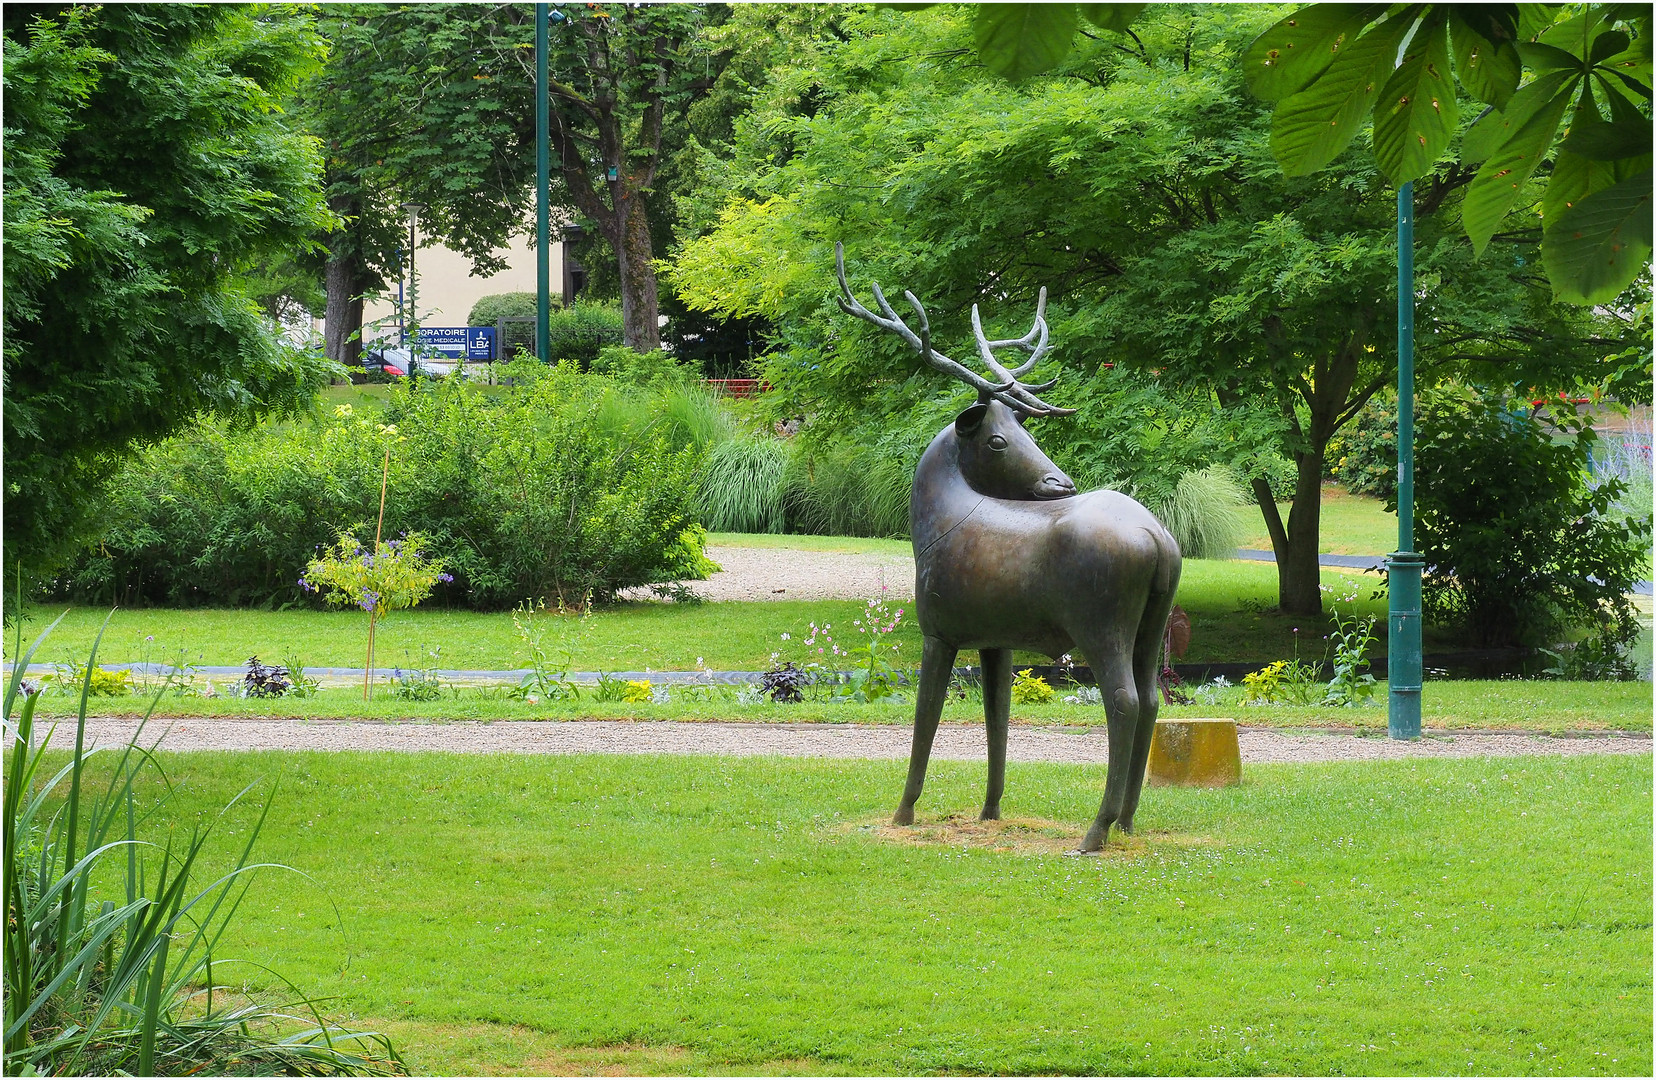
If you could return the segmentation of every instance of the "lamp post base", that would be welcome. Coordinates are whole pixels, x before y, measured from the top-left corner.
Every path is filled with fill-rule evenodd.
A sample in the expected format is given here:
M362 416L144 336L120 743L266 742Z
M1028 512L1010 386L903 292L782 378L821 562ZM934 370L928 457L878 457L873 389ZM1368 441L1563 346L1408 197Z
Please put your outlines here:
M1423 662L1421 584L1424 558L1417 552L1393 552L1388 557L1389 611L1388 666L1389 697L1388 710L1388 731L1391 738L1403 740L1419 739L1421 732L1421 696L1423 680Z

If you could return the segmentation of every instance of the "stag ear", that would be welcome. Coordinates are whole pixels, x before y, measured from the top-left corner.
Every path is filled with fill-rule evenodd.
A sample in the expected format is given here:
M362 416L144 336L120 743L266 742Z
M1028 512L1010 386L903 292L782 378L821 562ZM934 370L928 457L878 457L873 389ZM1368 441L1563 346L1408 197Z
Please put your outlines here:
M968 408L958 416L955 422L955 429L957 436L970 438L981 425L988 411L988 405L984 403L978 403Z

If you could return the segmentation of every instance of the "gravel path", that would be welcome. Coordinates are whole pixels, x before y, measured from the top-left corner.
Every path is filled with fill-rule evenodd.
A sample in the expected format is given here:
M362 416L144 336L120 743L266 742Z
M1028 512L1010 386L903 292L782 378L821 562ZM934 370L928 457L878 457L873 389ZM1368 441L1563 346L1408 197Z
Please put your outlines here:
M915 574L912 556L800 550L796 549L708 546L707 555L723 569L706 581L687 582L689 588L705 599L715 601L862 599L880 596L884 585L888 597L907 601L913 598ZM629 599L651 599L648 589L625 590L622 595Z
M644 721L541 721L453 722L307 721L241 718L152 719L145 742L166 731L164 747L173 750L372 750L543 754L656 753L906 760L910 735L907 726ZM1243 761L1250 764L1417 758L1602 753L1651 754L1650 736L1613 735L1571 738L1491 733L1433 734L1413 743L1322 732L1288 732L1244 728L1239 733ZM1008 739L1010 760L1094 764L1107 761L1107 739L1102 728L1081 732L1014 726ZM932 755L939 760L981 761L986 757L981 725L942 725ZM88 719L88 737L103 745L125 741L136 728L136 720ZM62 725L55 741L72 743L73 727Z

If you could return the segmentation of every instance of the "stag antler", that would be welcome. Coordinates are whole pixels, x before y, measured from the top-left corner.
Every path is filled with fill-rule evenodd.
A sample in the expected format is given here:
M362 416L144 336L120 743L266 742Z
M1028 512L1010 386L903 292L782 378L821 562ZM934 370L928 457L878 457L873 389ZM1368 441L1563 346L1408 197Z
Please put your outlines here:
M1000 382L993 382L931 348L928 316L919 300L909 290L903 293L919 318L919 332L910 329L888 302L877 282L871 288L881 314L871 312L856 300L849 289L845 272L842 244L836 242L836 269L841 292L838 302L843 311L897 334L910 344L928 365L967 383L979 392L981 402L994 399L1025 416L1052 416L1073 414L1076 410L1050 406L1035 395L1052 387L1057 380L1035 385L1022 384L1018 377L1029 372L1049 349L1048 329L1044 316L1047 289L1041 288L1033 329L1022 338L989 342L983 330L977 306L972 307L972 323L982 360ZM995 358L993 349L1019 347L1032 354L1016 368L1008 369Z

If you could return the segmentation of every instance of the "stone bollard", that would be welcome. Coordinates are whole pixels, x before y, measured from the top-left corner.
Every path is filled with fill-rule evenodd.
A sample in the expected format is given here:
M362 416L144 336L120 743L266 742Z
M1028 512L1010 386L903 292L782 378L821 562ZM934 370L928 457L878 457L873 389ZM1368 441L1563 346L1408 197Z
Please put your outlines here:
M1157 785L1204 786L1216 787L1240 784L1241 766L1236 722L1227 718L1157 719L1148 762L1148 781Z

